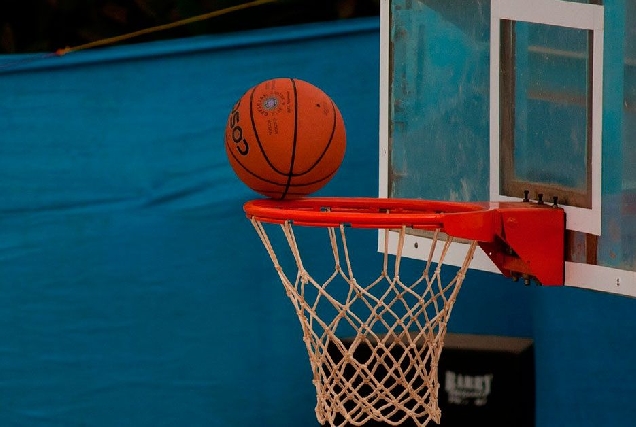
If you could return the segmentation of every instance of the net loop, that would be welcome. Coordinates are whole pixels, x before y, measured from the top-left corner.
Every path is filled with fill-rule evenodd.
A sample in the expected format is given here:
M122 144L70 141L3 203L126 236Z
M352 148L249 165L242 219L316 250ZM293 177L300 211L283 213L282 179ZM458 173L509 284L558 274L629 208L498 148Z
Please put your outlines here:
M430 246L419 275L410 281L400 276L407 231L405 224L392 232L398 234L395 255L390 254L390 230L385 227L381 271L377 277L364 281L355 277L348 239L348 229L344 224L325 226L334 264L332 272L322 280L316 280L305 267L292 220L286 220L269 224L252 215L251 221L271 259L301 324L304 342L309 356L317 398L315 410L318 422L336 427L348 425L360 426L372 420L396 426L411 418L420 427L431 421L439 423L441 414L438 404L438 364L450 315L468 267L477 246L476 240L467 243L463 263L456 272L441 271L453 239L436 229L429 234ZM293 267L285 271L276 254L282 247L276 249L270 236L278 227L285 240L275 239L276 244L287 245L293 259ZM395 256L393 270L389 272L390 256Z

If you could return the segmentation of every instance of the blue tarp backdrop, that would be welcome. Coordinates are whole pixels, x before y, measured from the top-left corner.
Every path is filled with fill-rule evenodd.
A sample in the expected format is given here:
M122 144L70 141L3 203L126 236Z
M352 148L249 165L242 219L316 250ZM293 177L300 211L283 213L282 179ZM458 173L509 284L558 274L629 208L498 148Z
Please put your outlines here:
M342 168L321 195L377 196L378 160L379 25L375 18L86 51L32 63L0 74L0 426L315 426L315 393L298 321L259 239L241 211L243 202L256 196L238 181L225 158L223 131L230 108L246 89L267 78L286 76L301 78L321 87L338 104L347 126L348 148ZM462 290L450 324L451 331L534 337L537 354L537 426L628 426L636 419L636 365L632 363L636 340L632 300L580 290L525 288L490 274L471 272ZM356 245L373 273L380 268L374 233ZM322 254L317 250L311 257L320 263Z
M333 96L351 130L347 163L328 191L377 195L378 20L363 20L345 24L315 25L89 51L31 64L27 70L0 75L0 425L109 426L271 426L315 424L315 393L298 321L258 237L242 212L242 202L257 196L239 182L228 164L223 143L225 122L233 104L250 86L271 77L290 76L310 81Z

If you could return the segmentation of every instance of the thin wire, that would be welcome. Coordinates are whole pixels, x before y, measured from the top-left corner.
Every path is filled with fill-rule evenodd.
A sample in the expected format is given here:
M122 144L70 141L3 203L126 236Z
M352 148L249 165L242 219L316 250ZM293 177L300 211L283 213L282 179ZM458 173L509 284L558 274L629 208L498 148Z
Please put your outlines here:
M68 53L115 43L155 32L162 31L185 25L220 16L229 13L269 3L275 2L278 0L256 0L251 2L229 7L166 24L156 26L140 30L122 35L91 42L74 47L68 47L56 50L56 54L61 56Z
M52 53L41 54L18 60L0 64L0 71L6 70L17 66L52 57L59 57L70 53L120 42L151 33L162 31L224 15L229 13L278 1L279 0L254 0L254 1L237 5L188 18L169 23L147 28L118 36L98 40L73 47L67 47L59 49Z

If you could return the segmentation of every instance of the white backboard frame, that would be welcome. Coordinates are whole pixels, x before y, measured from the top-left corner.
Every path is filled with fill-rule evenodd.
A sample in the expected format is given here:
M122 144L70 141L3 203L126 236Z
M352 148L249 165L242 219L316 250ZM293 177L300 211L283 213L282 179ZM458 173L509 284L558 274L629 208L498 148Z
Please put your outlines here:
M604 42L604 7L599 5L576 3L559 0L491 0L490 61L490 200L495 201L521 201L522 197L511 197L503 195L500 185L500 119L501 115L500 102L500 49L501 45L500 30L502 20L518 21L586 30L591 30L593 43L592 72L591 133L592 142L591 165L591 209L563 206L567 216L567 229L597 235L601 235L601 182L602 148L603 72Z

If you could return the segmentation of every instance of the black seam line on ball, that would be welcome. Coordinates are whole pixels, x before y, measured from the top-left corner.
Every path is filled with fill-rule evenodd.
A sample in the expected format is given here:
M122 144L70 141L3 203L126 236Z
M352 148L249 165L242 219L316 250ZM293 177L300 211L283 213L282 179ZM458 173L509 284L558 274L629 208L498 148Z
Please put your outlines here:
M333 101L331 101L332 109L332 126L330 135L327 143L323 151L313 164L309 166L306 170L297 173L292 176L300 177L311 172L323 159L332 144L336 129L337 125L337 120L336 107Z
M285 189L281 195L281 200L285 197L288 192L290 187L293 174L294 163L296 154L297 138L298 116L298 99L296 84L295 79L290 78L292 85L294 97L294 129L292 150L290 162L289 171L287 175L287 183Z

